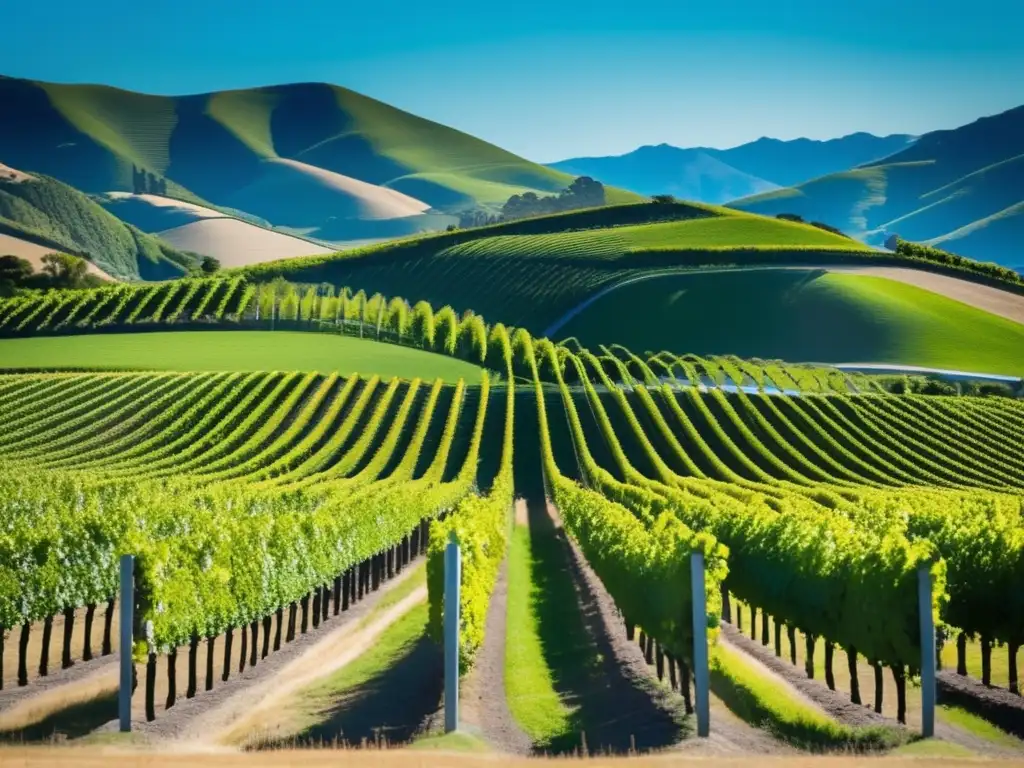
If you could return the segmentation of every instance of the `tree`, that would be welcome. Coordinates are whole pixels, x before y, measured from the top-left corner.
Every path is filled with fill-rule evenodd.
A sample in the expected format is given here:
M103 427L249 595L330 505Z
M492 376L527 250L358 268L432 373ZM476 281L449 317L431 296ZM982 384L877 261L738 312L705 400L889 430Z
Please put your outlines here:
M218 271L221 266L220 261L211 256L203 256L200 266L201 271L206 274L212 274Z
M669 194L659 194L657 195L653 195L651 199L653 203L662 204L674 204L676 200L674 196Z
M572 207L577 208L602 206L606 203L604 185L588 176L582 176L575 179L564 192L565 196L572 198Z
M31 276L33 269L32 265L26 260L14 255L4 255L0 257L0 280L9 281L13 283L21 283Z
M84 259L67 254L59 253L49 253L42 257L43 273L49 276L53 284L58 287L65 287L74 288L83 287L86 283L88 264Z
M791 213L780 213L776 215L777 219L795 222L799 223L803 223L804 221L803 217L797 214Z
M2 255L0 259L0 296L5 296L13 294L16 288L23 286L31 277L33 270L32 265L26 260L13 255Z

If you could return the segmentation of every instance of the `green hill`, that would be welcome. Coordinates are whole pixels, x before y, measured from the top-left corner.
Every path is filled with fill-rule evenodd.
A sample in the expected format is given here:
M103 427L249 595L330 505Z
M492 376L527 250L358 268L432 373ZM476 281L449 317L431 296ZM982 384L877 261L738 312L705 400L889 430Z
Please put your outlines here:
M324 282L430 302L436 306L450 305L460 311L470 309L502 322L523 326L538 334L564 312L608 284L651 271L746 261L797 259L822 263L857 254L870 258L872 253L861 243L812 227L705 205L644 203L587 210L405 240L331 255L268 262L241 271L258 281L280 276L290 280L313 283Z
M476 207L495 208L513 194L529 191L545 195L565 188L572 177L528 161L478 139L334 85L308 83L177 97L152 96L103 86L63 85L0 77L0 158L24 170L50 175L86 192L156 192L185 200L244 210L277 226L300 229L302 234L335 240L405 235L447 223L430 214L449 214ZM609 203L637 200L634 194L609 189Z
M814 270L770 269L667 276L623 286L596 301L560 329L558 338L576 337L584 346L617 343L635 350L688 349L697 354L720 354L828 363L890 363L1019 375L1024 371L1024 326L930 291L881 277Z
M111 276L123 279L159 280L180 276L194 261L193 257L174 248L165 242L121 221L85 195L54 179L45 176L21 174L0 165L0 232L61 251L86 257Z
M846 172L826 175L792 187L744 198L729 204L743 210L775 215L786 211L829 223L855 236L880 244L888 235L897 234L904 239L941 245L969 257L1010 266L1023 261L1014 218L1024 200L1024 106L955 129L925 134L907 148L888 157ZM983 235L971 236L987 229Z

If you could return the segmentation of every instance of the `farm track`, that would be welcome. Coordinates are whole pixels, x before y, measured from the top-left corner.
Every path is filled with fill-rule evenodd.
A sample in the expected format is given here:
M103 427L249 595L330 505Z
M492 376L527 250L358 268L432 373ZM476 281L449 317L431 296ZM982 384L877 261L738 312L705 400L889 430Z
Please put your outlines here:
M551 338L570 321L603 297L621 288L641 282L668 276L691 274L711 274L741 271L788 270L800 270L807 271L820 270L885 278L922 288L1019 323L1024 323L1024 296L1001 290L997 288L928 271L896 267L851 267L818 265L768 265L710 269L674 268L628 277L603 287L563 313L560 317L549 324L541 333L540 337Z
M505 664L508 582L508 563L506 558L501 565L489 605L483 646L478 653L474 666L460 688L461 715L470 732L477 731L492 748L504 754L527 756L533 753L531 740L515 721L508 706L505 683ZM517 499L517 514L525 502Z

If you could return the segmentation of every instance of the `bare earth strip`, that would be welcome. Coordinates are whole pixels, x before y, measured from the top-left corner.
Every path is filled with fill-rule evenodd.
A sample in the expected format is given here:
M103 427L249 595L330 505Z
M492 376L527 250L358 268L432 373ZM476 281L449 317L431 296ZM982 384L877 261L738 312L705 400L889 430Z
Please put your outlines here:
M782 269L789 270L841 272L879 277L916 286L1011 320L1024 324L1024 296L974 282L924 270L899 267L850 267L805 265L795 266L768 265L763 266L751 266L714 269L667 269L631 277L604 287L567 311L542 332L542 336L551 338L572 319L605 295L624 287L638 282L683 274L709 274L727 272Z
M804 672L783 658L776 657L772 649L746 637L730 624L722 622L723 633L734 647L749 655L770 669L790 686L812 700L829 715L840 722L853 727L877 725L899 726L895 719L875 712L869 706L853 704L844 690L831 691L821 680L807 678ZM1000 745L981 738L957 726L937 719L935 731L937 737L970 750L979 755L995 757L1020 757L1021 751L1012 747ZM866 690L862 690L863 701L871 702ZM837 658L837 668L845 663L845 653L841 661ZM911 727L918 728L920 723L912 720Z
M264 229L240 220L231 218L209 218L156 233L158 236L180 249L215 257L226 267L239 267L284 258L327 254L335 251L289 235Z
M477 731L493 748L505 754L528 755L532 754L532 742L515 721L508 706L505 684L505 659L507 612L507 558L501 565L488 609L483 645L471 671L460 687L460 726L470 732ZM521 511L525 516L525 501L517 500L517 520Z
M114 191L105 193L107 198L114 200L138 200L158 208L176 209L200 219L207 218L222 218L226 215L220 211L200 205L163 196L151 194L135 194L127 192Z
M853 273L869 276L876 276L916 286L1020 323L1024 324L1024 295L1009 292L994 287L924 270L892 267L830 267L828 271Z
M822 711L839 722L854 727L877 725L898 725L895 721L861 705L853 704L844 693L830 690L819 682L808 678L789 662L776 656L769 648L758 643L741 634L732 624L722 621L722 635L728 643L757 664L764 667L768 674L776 678L796 692L798 696L813 707Z

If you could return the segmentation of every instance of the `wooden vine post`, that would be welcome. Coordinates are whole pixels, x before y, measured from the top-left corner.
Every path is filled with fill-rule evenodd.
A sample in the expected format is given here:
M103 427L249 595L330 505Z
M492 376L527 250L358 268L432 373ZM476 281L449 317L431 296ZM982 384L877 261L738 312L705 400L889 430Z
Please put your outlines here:
M693 649L693 671L695 691L695 712L697 720L697 736L708 737L710 728L709 717L709 670L707 636L707 615L705 585L705 566L703 552L692 552L691 558L692 613Z
M934 736L935 705L936 701L936 640L932 609L932 590L930 565L919 567L918 576L919 618L920 624L922 717L922 735L926 737Z
M125 554L120 557L120 627L119 664L120 672L118 698L119 726L121 732L131 732L131 708L134 671L133 650L134 603L134 555Z
M444 669L445 732L449 733L458 729L459 723L459 652L461 553L453 531L444 553L444 595L443 599Z

